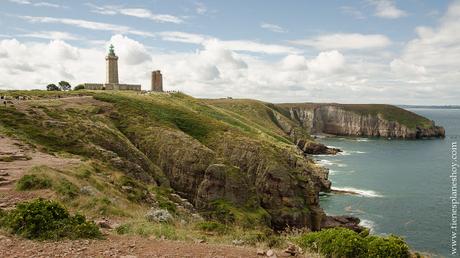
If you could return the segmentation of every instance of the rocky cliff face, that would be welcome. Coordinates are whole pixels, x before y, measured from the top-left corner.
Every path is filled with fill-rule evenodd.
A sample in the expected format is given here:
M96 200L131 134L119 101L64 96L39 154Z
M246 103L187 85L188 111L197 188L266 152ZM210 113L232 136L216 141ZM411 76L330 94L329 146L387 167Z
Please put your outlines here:
M359 112L347 109L346 105L323 104L306 106L301 104L297 106L293 104L285 108L289 110L291 118L297 121L312 134L317 134L322 133L335 135L352 136L385 137L393 138L414 139L429 137L444 137L445 133L444 128L435 125L433 121L418 119L422 122L413 124L413 121L405 121L391 120L385 117L385 113L373 113ZM401 109L401 112L410 112Z

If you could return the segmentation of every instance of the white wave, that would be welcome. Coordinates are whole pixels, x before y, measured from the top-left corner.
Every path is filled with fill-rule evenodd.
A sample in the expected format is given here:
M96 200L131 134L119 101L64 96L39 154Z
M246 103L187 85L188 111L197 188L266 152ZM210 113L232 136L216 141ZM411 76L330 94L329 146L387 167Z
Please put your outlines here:
M348 165L341 163L328 160L317 160L316 162L321 165L329 167L330 166L345 167Z
M340 147L330 145L326 146L329 148L340 149Z
M375 228L375 222L371 221L372 220L362 219L359 224L359 225L364 227L369 228L370 232L373 232Z
M363 151L347 150L343 150L343 151L338 153L339 155L343 155L347 156L353 154L364 154L368 153Z
M377 198L383 197L383 195L372 190L356 189L358 188L348 187L332 187L332 190L342 191L346 192L355 193L360 196L364 197Z
M329 175L345 174L351 174L355 172L354 170L347 171L335 170L329 169Z
M356 141L361 142L367 142L371 140L367 138L366 138L357 138Z
M317 163L323 165L327 166L331 166L335 164L334 162L327 160L318 160Z
M329 169L329 175L336 175L339 171Z

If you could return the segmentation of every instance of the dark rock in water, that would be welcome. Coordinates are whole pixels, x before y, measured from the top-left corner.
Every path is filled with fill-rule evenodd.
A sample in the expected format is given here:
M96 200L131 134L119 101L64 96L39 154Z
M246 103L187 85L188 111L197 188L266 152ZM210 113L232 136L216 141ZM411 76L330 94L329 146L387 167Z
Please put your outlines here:
M365 229L364 227L359 225L360 221L360 219L356 217L345 215L341 215L343 216L326 216L325 220L322 221L321 229L325 229L338 227L342 227L347 228L359 233L363 231Z
M336 148L330 148L323 144L307 140L302 139L297 142L297 146L306 154L318 155L323 154L330 155L334 155L340 152L342 152L340 149Z

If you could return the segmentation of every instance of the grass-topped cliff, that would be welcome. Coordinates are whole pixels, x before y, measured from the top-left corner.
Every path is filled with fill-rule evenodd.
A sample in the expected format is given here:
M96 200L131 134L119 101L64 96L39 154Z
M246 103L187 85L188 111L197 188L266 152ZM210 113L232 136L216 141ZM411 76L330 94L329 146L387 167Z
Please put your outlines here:
M249 244L264 242L270 245L283 245L287 240L302 243L308 248L315 246L310 238L297 238L292 235L278 235L274 232L293 227L308 231L322 229L327 219L319 204L319 192L331 189L326 170L316 165L306 154L312 151L327 151L311 139L309 130L289 107L253 100L220 99L216 100L198 99L179 93L160 93L144 94L133 92L89 91L54 92L38 91L9 91L0 93L8 97L8 104L0 109L0 139L19 151L0 153L0 164L18 165L13 178L14 187L6 188L6 195L16 195L25 200L38 196L58 200L73 212L84 213L90 220L105 216L117 222L116 234L136 234L182 240L205 239L209 241L229 241L237 239ZM359 236L362 247L368 245L364 236ZM345 232L346 237L355 238L354 233ZM377 107L367 112L380 112ZM369 250L363 249L358 252L365 254ZM3 222L0 215L0 229Z
M277 105L291 114L291 118L298 121L312 133L325 133L337 135L384 137L412 139L428 137L444 137L445 133L443 128L435 125L433 121L410 111L392 105L378 104L348 104L326 103L300 103L296 104L289 103Z

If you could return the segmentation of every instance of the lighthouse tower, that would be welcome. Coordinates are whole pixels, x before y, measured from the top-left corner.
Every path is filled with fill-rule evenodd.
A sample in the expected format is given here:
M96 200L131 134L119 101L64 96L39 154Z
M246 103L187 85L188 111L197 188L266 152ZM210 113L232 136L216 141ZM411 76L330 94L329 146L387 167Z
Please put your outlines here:
M110 45L109 52L105 59L106 59L106 84L119 84L118 73L118 63L117 65L118 58L115 54L113 45Z

